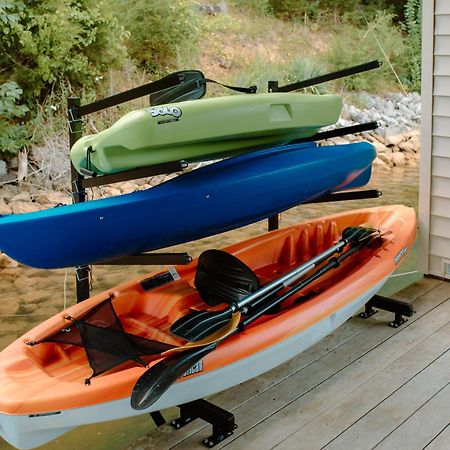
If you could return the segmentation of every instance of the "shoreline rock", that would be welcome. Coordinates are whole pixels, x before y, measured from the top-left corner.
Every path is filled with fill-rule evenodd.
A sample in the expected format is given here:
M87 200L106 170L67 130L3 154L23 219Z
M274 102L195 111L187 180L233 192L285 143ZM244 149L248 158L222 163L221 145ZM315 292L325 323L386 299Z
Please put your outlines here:
M377 151L377 157L374 162L374 166L387 169L408 167L417 169L420 159L420 141L421 98L418 93L411 93L407 95L396 93L388 94L384 97L372 95L365 92L359 94L349 95L344 103L341 117L337 124L338 128L368 122L378 122L380 126L375 130L355 135L346 136L342 138L334 138L327 141L332 144L341 144L344 140L352 142L367 141L373 144ZM351 103L363 103L365 107L359 108Z
M381 96L371 95L366 92L355 94L351 94L346 97L343 107L341 116L341 120L348 121L352 123L362 123L374 121L379 122L380 126L374 133L384 137L401 135L413 129L417 129L420 127L421 115L421 96L417 93L410 93L406 95L399 93L392 93ZM361 108L356 107L353 103L362 104Z

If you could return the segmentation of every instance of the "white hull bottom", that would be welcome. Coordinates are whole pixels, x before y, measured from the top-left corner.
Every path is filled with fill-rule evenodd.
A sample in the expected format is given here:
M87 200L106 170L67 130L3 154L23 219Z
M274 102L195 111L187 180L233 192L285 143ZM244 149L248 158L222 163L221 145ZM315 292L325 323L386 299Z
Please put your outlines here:
M336 329L357 312L385 284L387 277L364 294L330 316L298 334L251 356L215 371L174 384L159 400L148 409L143 411L136 411L131 408L129 397L119 400L87 407L65 410L59 413L45 416L31 417L27 415L12 415L0 414L0 436L16 448L23 449L35 448L52 440L78 426L124 418L163 409L205 397L224 390L255 377L289 360L314 344Z

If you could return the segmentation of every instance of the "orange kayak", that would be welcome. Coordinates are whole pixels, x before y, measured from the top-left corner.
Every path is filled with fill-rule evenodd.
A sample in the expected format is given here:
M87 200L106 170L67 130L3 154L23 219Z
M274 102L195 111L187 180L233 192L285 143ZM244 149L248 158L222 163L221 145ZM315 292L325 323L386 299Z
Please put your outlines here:
M382 232L381 239L355 253L341 264L281 303L280 307L262 316L242 331L226 338L175 383L149 408L138 412L130 407L130 396L137 379L147 370L139 362L151 366L167 356L172 348L184 345L186 341L172 334L169 329L173 323L193 310L219 310L225 306L207 304L196 288L197 261L164 273L153 273L119 286L71 307L44 322L17 340L0 353L0 435L16 448L33 448L49 441L79 425L117 419L171 407L213 394L259 375L288 360L318 341L349 319L379 290L413 245L416 229L415 210L401 205L362 209L333 215L270 232L223 249L244 263L253 271L260 286L267 285L336 243L346 227L369 224ZM108 340L112 342L117 331L156 348L154 354L140 354L121 364L97 366L92 361L98 353L97 342L88 345L81 331L81 322L85 333L104 327L108 328ZM85 326L86 317L90 317L89 327Z

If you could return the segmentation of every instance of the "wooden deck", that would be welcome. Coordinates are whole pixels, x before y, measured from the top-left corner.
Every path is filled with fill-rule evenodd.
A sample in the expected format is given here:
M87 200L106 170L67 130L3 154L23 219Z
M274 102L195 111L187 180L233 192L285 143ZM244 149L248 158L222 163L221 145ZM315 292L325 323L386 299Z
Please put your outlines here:
M229 450L302 449L348 450L352 449L407 450L423 449L432 450L450 450L450 283L431 279L424 279L397 294L395 298L413 302L417 313L397 330L386 325L392 318L392 313L380 312L366 321L355 317L313 347L287 363L257 378L212 397L210 401L234 413L238 427L233 436L214 448L225 447ZM198 420L177 431L166 425L154 430L131 446L128 450L173 449L202 449L201 440L210 435L211 427ZM165 412L166 418L173 418L176 410Z

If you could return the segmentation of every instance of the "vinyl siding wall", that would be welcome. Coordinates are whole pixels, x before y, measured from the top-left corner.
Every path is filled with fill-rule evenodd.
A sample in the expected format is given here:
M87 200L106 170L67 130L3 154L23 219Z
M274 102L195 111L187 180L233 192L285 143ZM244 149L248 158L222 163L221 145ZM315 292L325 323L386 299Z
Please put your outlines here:
M450 0L423 0L423 65L422 88L422 138L419 205L420 245L420 270L427 274L450 278L450 228Z

